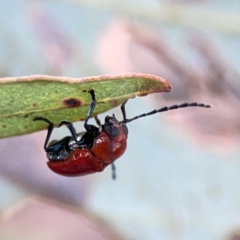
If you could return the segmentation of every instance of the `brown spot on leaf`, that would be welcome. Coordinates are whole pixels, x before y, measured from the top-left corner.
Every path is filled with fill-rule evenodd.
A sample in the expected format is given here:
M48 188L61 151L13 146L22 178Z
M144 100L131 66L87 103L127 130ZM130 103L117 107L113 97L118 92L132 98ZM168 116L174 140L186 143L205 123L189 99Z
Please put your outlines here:
M2 125L2 128L6 128L7 126L6 125Z
M37 106L37 103L33 103L32 106L35 107Z
M78 107L82 105L82 101L81 103L80 99L74 98L70 98L63 100L64 107L65 105L67 108L71 108Z

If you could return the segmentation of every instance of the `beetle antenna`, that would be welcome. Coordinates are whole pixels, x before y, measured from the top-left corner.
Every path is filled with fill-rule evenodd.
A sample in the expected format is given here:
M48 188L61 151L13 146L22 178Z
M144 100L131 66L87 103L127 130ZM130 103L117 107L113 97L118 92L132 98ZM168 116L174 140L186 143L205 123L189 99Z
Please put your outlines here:
M134 117L130 119L123 119L122 123L128 123L137 119L140 118L151 115L161 112L165 112L171 110L180 109L178 108L194 107L211 108L211 105L207 105L203 103L199 103L193 102L195 103L185 103L178 105L173 105L169 107L166 106L160 109L156 109L150 112L139 115Z

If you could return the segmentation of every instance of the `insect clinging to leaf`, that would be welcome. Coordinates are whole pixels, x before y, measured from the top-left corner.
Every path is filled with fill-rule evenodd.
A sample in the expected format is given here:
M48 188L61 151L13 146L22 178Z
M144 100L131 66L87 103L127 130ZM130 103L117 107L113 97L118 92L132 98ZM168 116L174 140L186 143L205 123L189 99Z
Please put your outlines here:
M72 135L67 136L60 140L55 140L49 143L52 132L54 128L54 124L49 119L41 117L36 117L33 121L45 121L48 125L48 130L46 139L44 145L44 150L46 151L48 160L48 167L56 173L66 176L80 176L103 171L110 163L112 167L112 176L114 180L116 177L114 162L123 155L127 147L128 129L127 124L137 119L158 113L188 107L195 107L208 108L212 107L203 103L185 103L178 105L167 106L153 111L136 116L132 118L127 118L125 109L126 101L121 105L121 108L123 119L119 121L114 114L111 116L106 116L104 124L102 124L96 116L95 118L98 126L87 124L92 114L97 103L94 90L92 89L88 91L90 93L92 101L84 123L85 132L77 133L72 123L68 121L61 121L58 127L66 125Z

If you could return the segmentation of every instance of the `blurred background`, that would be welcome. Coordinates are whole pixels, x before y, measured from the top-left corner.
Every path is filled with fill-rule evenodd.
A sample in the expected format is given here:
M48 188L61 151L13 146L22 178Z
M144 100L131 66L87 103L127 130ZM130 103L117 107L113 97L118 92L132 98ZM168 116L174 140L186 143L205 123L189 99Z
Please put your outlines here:
M74 77L81 77L106 74L122 74L132 72L152 73L167 79L173 85L173 91L130 100L127 105L127 116L134 116L169 104L196 101L213 105L212 109L183 109L156 115L129 123L128 151L116 162L117 172L117 181L112 181L110 166L102 173L76 178L68 178L56 175L47 168L45 154L43 147L46 131L28 135L0 140L0 239L22 239L71 240L84 239L191 240L240 240L240 152L239 148L240 140L240 74L239 70L240 56L240 2L236 0L127 0L120 1L100 0L62 0L54 1L0 0L0 77L21 76L35 74L44 74ZM60 138L70 133L63 128L55 130L53 138ZM121 120L120 109L116 107L109 114L115 113ZM75 124L78 131L84 130L81 122ZM99 119L104 120L105 113Z

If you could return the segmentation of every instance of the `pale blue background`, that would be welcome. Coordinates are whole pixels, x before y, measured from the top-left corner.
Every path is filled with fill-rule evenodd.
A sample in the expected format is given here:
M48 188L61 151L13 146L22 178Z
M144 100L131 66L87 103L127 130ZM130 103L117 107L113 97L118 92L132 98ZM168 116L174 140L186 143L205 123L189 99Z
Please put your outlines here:
M89 181L93 183L86 193L84 200L79 200L79 204L107 221L128 239L149 240L161 239L166 240L216 240L221 239L235 229L240 229L240 170L239 151L226 156L204 149L192 144L192 140L177 128L167 124L157 116L153 116L129 124L129 135L128 148L125 155L116 162L117 172L117 181L112 181L110 167L103 173L76 179L69 182ZM94 56L94 49L99 35L113 17L125 17L137 23L143 22L161 29L171 42L178 43L182 29L181 25L165 23L141 18L137 15L139 9L143 10L145 6L154 8L164 2L158 1L103 1L95 1L83 1L41 1L44 7L63 25L79 44L84 59L79 66L75 63L64 70L64 75L79 77L102 74L101 69L97 66ZM0 67L1 75L15 76L46 73L46 62L40 52L38 44L25 18L26 9L29 1L0 0ZM240 56L240 49L239 32L235 34L228 34L207 29L208 34L219 44L228 59L239 70ZM32 193L13 181L6 180L6 176L0 179L0 211L4 211L8 207ZM225 12L230 11L240 15L240 1L209 1L209 5L191 5L195 7ZM130 101L127 107L128 115L133 116L152 109L150 102L142 98L138 98ZM68 195L74 195L75 203L78 202L77 189L72 188ZM0 144L11 144L12 139L3 139ZM120 118L121 112L117 109L112 111ZM70 181L59 177L55 181ZM18 151L18 147L13 145L13 151ZM81 129L82 123L76 124Z

